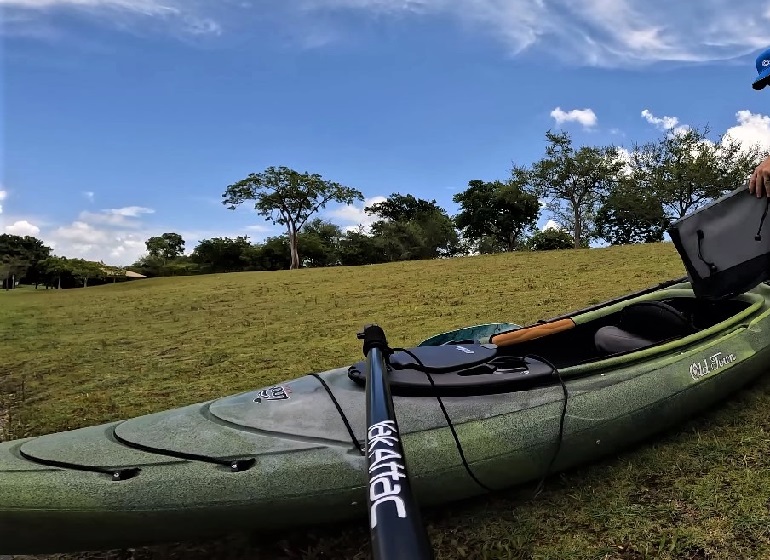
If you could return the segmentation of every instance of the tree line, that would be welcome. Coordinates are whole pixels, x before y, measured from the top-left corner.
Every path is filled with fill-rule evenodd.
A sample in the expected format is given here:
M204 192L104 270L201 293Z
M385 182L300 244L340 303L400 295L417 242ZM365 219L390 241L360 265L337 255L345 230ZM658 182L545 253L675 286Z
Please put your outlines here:
M624 150L616 146L575 146L569 133L546 131L546 150L541 158L529 165L513 165L506 180L486 181L475 179L453 197L460 210L454 217L434 201L396 192L383 201L364 208L374 220L368 232L360 227L345 231L340 226L316 216L330 202L348 204L365 199L360 191L314 174L283 167L270 167L225 187L221 203L231 210L248 202L261 217L286 229L284 233L253 244L247 236L201 239L188 256L185 252L185 240L177 233L169 232L146 240L147 253L131 266L123 269L85 260L53 256L40 240L30 237L0 236L0 278L11 287L13 278L54 287L116 281L129 269L147 276L183 275L238 271L295 269L300 267L351 266L409 260L447 258L467 254L588 247L592 241L600 240L613 245L660 242L671 223L714 199L746 184L749 174L769 154L757 146L747 147L730 138L721 137L712 143L708 126L667 134L653 141ZM542 210L541 201L560 227L538 231L537 224Z

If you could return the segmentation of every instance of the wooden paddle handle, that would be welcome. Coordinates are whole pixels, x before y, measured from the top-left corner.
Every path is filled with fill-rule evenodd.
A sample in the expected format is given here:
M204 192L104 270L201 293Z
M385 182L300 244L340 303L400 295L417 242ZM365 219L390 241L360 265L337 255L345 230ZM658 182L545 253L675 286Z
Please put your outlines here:
M539 338L574 328L576 323L570 318L535 325L508 332L495 335L490 338L490 343L500 346L508 346Z

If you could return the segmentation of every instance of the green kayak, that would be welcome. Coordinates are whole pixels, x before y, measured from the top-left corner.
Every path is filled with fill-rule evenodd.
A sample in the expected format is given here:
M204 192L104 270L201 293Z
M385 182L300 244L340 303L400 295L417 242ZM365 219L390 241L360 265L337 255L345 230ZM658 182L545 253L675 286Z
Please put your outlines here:
M490 323L435 336L406 352L395 348L389 359L391 387L414 491L421 506L436 505L527 482L619 451L708 408L767 371L770 358L770 286L764 283L745 293L722 301L697 300L684 278L536 324ZM367 467L363 449L365 433L365 361L328 371L302 376L278 385L136 418L0 444L0 554L33 554L134 546L241 530L278 531L290 527L366 518Z

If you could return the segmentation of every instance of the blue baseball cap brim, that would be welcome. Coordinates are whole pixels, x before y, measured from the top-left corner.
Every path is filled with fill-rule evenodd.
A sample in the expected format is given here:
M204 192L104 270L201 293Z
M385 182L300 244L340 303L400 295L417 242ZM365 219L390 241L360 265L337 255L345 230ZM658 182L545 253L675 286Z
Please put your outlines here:
M770 84L770 66L761 72L755 80L752 85L753 89L760 90Z

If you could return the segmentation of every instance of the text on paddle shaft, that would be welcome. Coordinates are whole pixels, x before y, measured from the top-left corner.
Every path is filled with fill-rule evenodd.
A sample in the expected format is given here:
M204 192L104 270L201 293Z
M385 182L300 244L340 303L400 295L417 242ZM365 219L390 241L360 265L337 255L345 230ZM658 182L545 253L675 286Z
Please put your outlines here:
M702 377L735 361L736 357L734 354L723 354L722 352L718 352L696 363L691 364L690 369L691 378L696 379Z
M369 484L370 512L370 522L372 530L377 524L377 507L386 503L391 503L396 510L398 517L405 518L407 513L405 503L400 494L403 486L397 481L406 477L403 456L394 450L399 440L394 420L384 420L369 427L367 437L367 444L369 463L369 472L371 476Z

